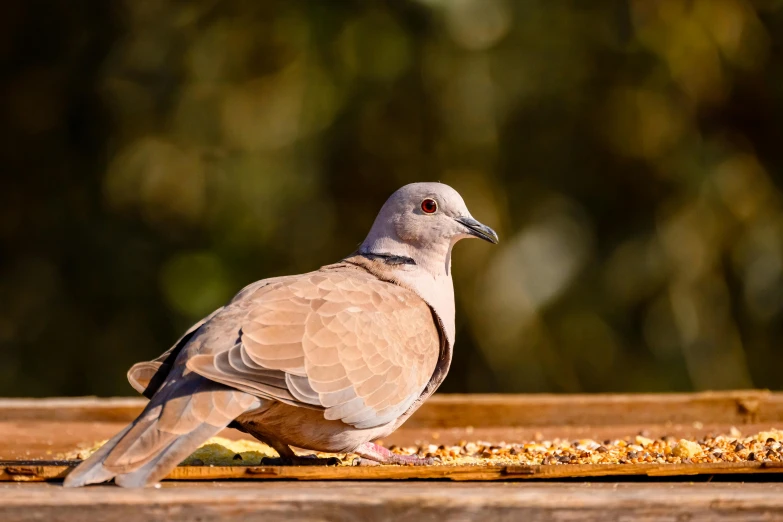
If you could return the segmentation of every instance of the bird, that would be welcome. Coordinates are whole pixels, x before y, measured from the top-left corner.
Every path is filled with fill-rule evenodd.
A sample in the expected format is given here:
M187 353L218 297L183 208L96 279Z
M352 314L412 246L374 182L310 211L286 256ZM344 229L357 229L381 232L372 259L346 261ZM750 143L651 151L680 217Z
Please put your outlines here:
M497 233L473 218L459 192L445 184L425 182L405 185L387 198L360 248L344 259L309 273L264 279L246 286L229 302L191 327L169 350L153 361L137 363L127 372L130 384L150 400L139 416L67 475L63 486L76 487L112 480L121 487L143 487L155 484L207 440L228 426L239 429L276 449L284 463L307 464L306 456L297 456L292 448L335 453L356 453L366 464L430 464L431 458L396 454L373 442L395 431L442 384L451 363L455 336L455 310L451 263L453 245L463 238L479 238L497 245Z

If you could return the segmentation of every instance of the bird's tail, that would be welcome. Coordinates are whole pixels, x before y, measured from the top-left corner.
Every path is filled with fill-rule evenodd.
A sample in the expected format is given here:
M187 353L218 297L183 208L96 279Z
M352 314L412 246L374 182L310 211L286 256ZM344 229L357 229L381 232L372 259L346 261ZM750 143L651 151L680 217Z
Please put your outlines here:
M64 487L77 487L106 481L114 478L116 484L125 487L142 487L158 482L208 438L216 434L242 413L259 406L259 400L253 396L210 381L192 373L168 383L158 391L138 418L67 475Z

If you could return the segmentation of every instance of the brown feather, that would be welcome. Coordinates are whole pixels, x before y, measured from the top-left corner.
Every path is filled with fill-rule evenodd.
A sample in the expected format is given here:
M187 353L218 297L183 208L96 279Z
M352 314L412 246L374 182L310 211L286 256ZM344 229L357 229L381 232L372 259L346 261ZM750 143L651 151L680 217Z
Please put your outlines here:
M421 395L435 369L440 351L440 336L429 307L420 297L406 289L378 279L367 271L343 265L331 269L287 278L247 294L247 310L240 332L240 343L226 354L200 355L186 363L191 370L213 380L265 398L274 398L299 405L324 407L326 419L339 419L371 427L374 420L388 422L387 415L379 417L378 410L405 411Z

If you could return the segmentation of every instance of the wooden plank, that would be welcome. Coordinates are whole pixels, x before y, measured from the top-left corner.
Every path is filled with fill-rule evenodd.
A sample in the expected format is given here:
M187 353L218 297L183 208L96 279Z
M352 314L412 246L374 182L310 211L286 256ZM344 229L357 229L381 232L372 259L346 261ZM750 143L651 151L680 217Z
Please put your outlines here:
M167 476L167 480L247 480L300 480L304 481L323 480L392 480L433 479L459 481L507 481L512 480L637 476L663 477L699 475L750 474L783 473L783 463L763 462L737 462L732 463L674 464L584 464L517 466L478 465L392 466L355 467L343 466L334 467L314 466L178 466ZM74 466L76 462L38 461L0 461L0 481L35 482L63 479Z
M435 394L405 423L408 428L443 428L471 426L490 427L589 426L628 424L701 423L741 424L783 422L783 393L764 390L742 390L737 391L689 393L558 395L541 394L527 395L475 395ZM40 399L0 399L0 422L39 420L98 422L130 422L139 414L147 401L142 398L113 398L76 397Z
M42 399L14 398L0 399L0 422L12 422L41 420L65 422L71 421L88 422L129 422L135 419L147 403L147 398L114 398L76 397L74 398L46 398Z
M692 522L767 521L783 519L783 484L779 483L498 483L473 484L438 482L422 483L400 482L391 487L383 482L358 483L354 482L308 483L282 482L232 482L194 483L163 483L162 489L129 490L105 485L70 491L51 484L0 484L0 519L5 522L90 520L95 521L134 520L177 522L195 520L206 522L233 520L252 522L335 520L370 522L377 520L529 520L533 521L688 520Z
M435 395L405 424L409 427L446 428L459 424L486 427L497 426L512 427L608 425L632 424L636 425L669 423L676 424L704 423L740 424L783 422L783 393L775 393L764 390L662 394L496 395Z
M733 424L750 433L783 426L783 394L764 391L742 391L689 394L595 395L472 396L454 395L435 396L403 427L385 441L387 445L451 444L460 439L516 442L545 437L604 439L621 437L645 431L650 438L666 434L679 437L701 436L706 433L726 433ZM47 463L56 455L110 437L138 413L145 403L145 399L112 399L77 398L73 399L0 399L0 459L13 459L0 467L0 481L34 481L60 479L68 470L68 463ZM175 469L170 478L181 480L242 479L353 480L428 478L456 480L507 480L512 479L649 475L778 473L782 470L771 463L746 462L741 463L685 464L623 464L524 466L462 466L346 468L290 467L182 467ZM232 438L249 437L232 429L221 434ZM34 463L21 463L26 459L39 459Z
M490 427L412 428L404 425L394 433L384 439L384 444L403 446L435 444L455 445L461 441L518 442L538 439L547 440L558 438L567 440L590 439L599 441L633 436L643 431L649 438L660 438L666 436L696 440L708 434L728 433L733 424L699 424L695 428L692 424L664 424L585 426ZM96 441L109 439L125 426L126 422L31 421L0 422L0 460L50 459L78 448L89 446ZM739 425L743 432L749 434L771 429L775 424L774 423ZM223 430L219 436L231 439L253 439L250 435L234 430ZM783 421L775 426L783 428Z

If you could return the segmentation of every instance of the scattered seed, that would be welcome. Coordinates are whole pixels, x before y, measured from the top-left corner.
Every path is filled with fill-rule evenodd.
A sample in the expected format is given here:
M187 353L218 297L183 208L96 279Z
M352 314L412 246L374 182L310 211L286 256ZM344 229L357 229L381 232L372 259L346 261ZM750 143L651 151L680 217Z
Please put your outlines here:
M398 447L393 445L389 448L394 454L411 455L435 459L438 464L449 465L463 464L480 465L490 459L493 464L545 465L641 463L685 463L751 462L770 461L777 463L783 460L782 449L783 431L770 430L745 437L713 436L706 437L701 444L688 439L672 440L652 439L635 444L622 439L607 442L602 445L591 439L578 440L518 441L513 443L476 441L462 441L453 445L437 445L421 442L414 446ZM225 464L210 457L209 465L246 465L251 461L235 450L224 456ZM57 457L67 460L86 458L101 446L86 449L81 448ZM200 454L188 458L187 465L204 466L207 459ZM354 463L355 455L342 456L342 463Z

